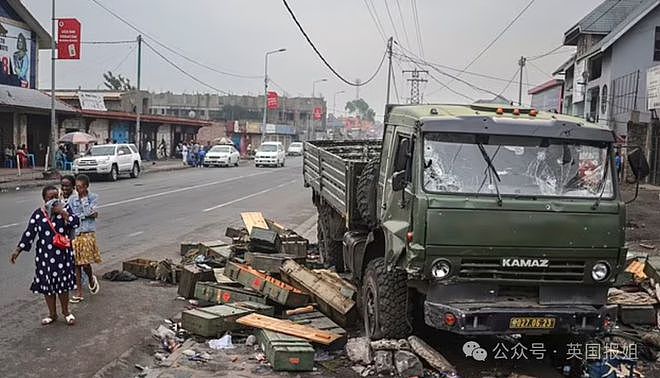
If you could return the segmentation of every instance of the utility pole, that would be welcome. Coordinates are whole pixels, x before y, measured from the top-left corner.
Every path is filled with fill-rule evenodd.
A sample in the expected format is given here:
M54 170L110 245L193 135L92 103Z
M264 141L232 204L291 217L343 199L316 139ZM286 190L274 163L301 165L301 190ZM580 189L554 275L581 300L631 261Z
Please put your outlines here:
M359 99L360 97L360 89L361 79L357 78L355 81L356 85L356 99Z
M519 106L522 106L522 96L523 78L523 74L524 68L526 64L526 58L523 56L521 56L519 61L518 63L520 67L519 86L519 91L518 102Z
M137 114L136 117L136 133L135 140L139 152L141 149L140 139L141 125L142 102L141 93L141 53L142 39L141 35L138 35L137 40L138 45L137 52L137 93L136 97L138 102L136 109Z
M390 101L390 87L392 72L392 49L393 37L388 38L388 45L387 49L388 57L388 71L387 84L386 101L386 105L389 105Z
M58 129L55 107L55 74L56 52L56 44L55 37L56 30L55 26L57 21L55 17L55 0L52 1L51 37L52 35L51 44L51 119L50 142L50 154L49 158L51 166L55 168L56 164L57 139Z
M406 80L411 83L411 91L410 104L418 104L421 102L421 98L419 88L419 83L424 82L428 82L427 79L420 78L420 73L428 74L428 70L419 70L416 69L412 70L405 70L401 72L404 74L411 73L411 78Z

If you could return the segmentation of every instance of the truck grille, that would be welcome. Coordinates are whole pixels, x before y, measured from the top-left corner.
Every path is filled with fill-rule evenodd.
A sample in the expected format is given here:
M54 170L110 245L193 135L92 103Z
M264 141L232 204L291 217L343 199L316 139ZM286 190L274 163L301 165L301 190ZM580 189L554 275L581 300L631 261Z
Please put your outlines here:
M460 270L458 274L459 278L470 280L486 281L495 280L507 280L521 282L582 282L584 279L585 261L581 260L551 259L547 267L502 267L501 258L463 258L461 262Z

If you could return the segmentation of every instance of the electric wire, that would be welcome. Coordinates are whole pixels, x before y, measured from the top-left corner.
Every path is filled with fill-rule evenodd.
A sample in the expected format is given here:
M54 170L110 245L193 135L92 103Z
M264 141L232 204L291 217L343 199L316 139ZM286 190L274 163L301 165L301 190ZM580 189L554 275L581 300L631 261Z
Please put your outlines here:
M193 75L186 71L182 68L153 47L151 44L146 41L142 42L153 52L157 55L163 60L172 66L180 72L191 79L200 84L219 93L223 93L229 95L230 93L224 90L219 89L205 82Z
M400 40L399 35L397 31L396 26L389 7L388 2L387 0L384 0L384 2L387 14L393 29L394 35L397 40Z
M418 10L416 0L411 0L411 7L413 11L413 21L415 26L416 36L418 47L418 52L421 57L425 56L421 31L421 26L420 26Z
M554 78L554 76L549 74L549 73L542 69L537 65L531 61L527 61L527 63L537 70L539 72L546 76L551 77L549 78Z
M239 74L221 70L202 63L192 58L185 54L181 53L165 44L161 42L151 34L145 32L123 17L102 3L98 0L90 0L111 15L135 31L151 39L154 43L173 54L174 54L182 58L191 63L216 73L237 78L254 79L262 79L264 75L251 75Z
M405 23L405 18L400 4L400 0L395 0L398 10L400 16L401 26L402 27L407 46L411 47L409 36Z
M282 0L284 5L292 19L310 46L328 69L338 78L345 83L352 86L359 87L364 86L370 83L377 75L380 71L387 55L387 50L384 52L380 62L375 72L366 80L362 82L357 83L346 79L332 66L320 52L316 46L312 41L298 20L292 9L290 7L286 0Z
M384 42L387 40L387 39L384 32L381 28L372 11L367 0L363 0L363 2L368 11L371 18L377 30Z
M464 71L468 69L475 63L507 32L534 3L537 0L531 0L526 6L521 9L518 13L496 36L493 40L489 43L467 64L463 70ZM462 72L458 74L458 78L464 73ZM451 84L452 80L447 84Z
M503 95L508 89L515 80L515 79L518 75L520 71L520 68L518 68L512 77L501 91L498 96L499 97L503 97Z

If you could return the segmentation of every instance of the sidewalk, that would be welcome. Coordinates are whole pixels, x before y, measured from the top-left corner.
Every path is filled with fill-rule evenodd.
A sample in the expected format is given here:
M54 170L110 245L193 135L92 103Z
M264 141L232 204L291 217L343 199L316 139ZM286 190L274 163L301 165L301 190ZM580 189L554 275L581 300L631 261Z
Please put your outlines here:
M31 168L21 169L21 174L19 177L16 169L0 168L0 192L12 191L44 186L44 185L55 184L59 184L59 179L43 179L44 167ZM143 161L143 169L142 174L166 171L170 171L189 168L189 166L183 165L181 160L160 160L155 162L149 161ZM64 175L70 173L69 171L60 171L60 175Z

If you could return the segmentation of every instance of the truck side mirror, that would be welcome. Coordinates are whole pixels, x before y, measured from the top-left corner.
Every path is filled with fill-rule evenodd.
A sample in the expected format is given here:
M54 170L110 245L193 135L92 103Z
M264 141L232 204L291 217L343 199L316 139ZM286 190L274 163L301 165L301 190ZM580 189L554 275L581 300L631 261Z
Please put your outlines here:
M632 152L628 154L628 161L633 174L638 182L642 180L647 177L650 172L649 164L644 154L641 149L637 148Z
M395 192L401 191L406 188L407 182L407 172L404 170L400 170L402 171L395 172L392 177L392 190Z
M405 170L407 165L410 154L410 139L406 138L400 141L398 147L396 159L394 165L394 172L397 172Z

